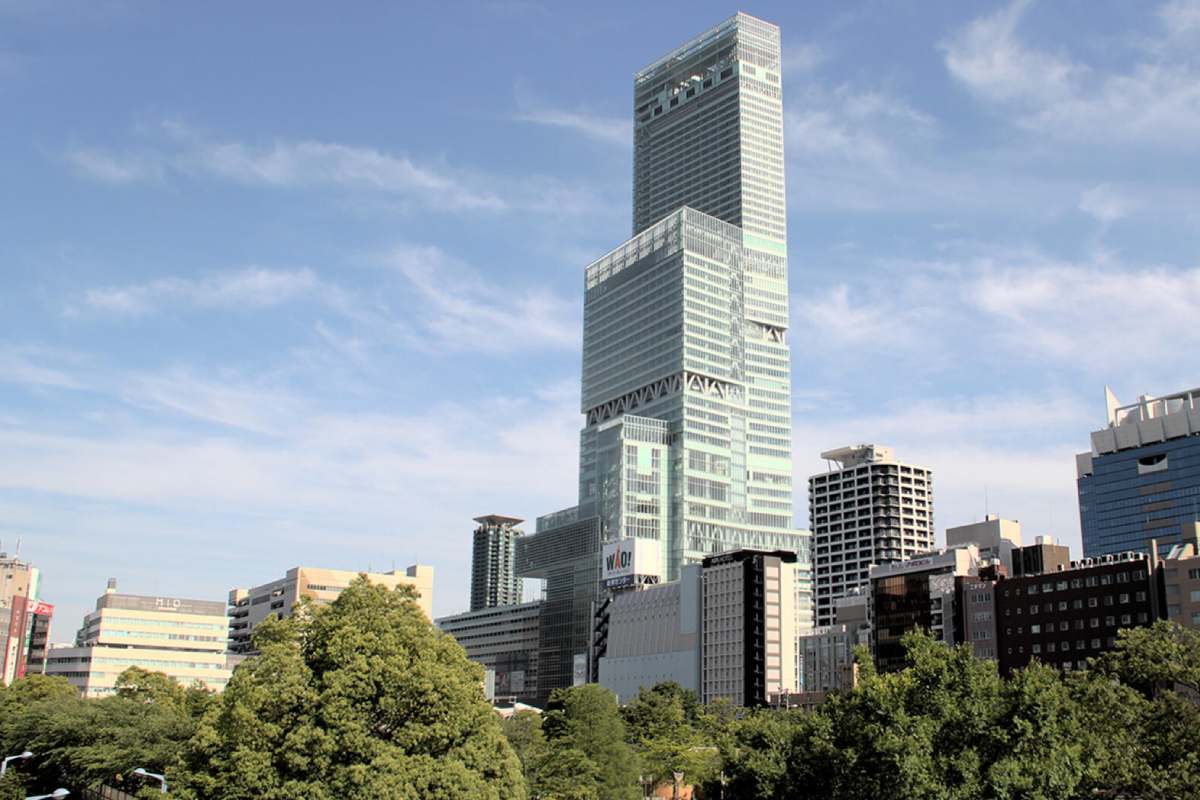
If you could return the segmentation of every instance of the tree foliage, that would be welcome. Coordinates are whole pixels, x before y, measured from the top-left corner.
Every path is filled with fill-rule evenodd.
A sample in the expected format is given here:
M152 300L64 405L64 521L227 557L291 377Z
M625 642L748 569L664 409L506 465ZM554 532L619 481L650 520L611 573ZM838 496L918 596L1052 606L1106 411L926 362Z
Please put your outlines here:
M909 797L939 800L1067 800L1071 798L1195 800L1200 782L1200 708L1191 689L1200 681L1200 636L1167 623L1122 633L1114 650L1093 661L1089 669L1064 675L1038 662L1002 680L993 663L975 659L968 647L948 648L921 634L908 635L906 669L881 675L864 667L858 688L834 696L813 712L740 709L721 703L704 708L694 694L670 683L646 689L620 710L612 693L595 685L557 691L543 715L523 711L502 723L482 698L482 672L451 639L432 629L406 589L391 591L357 581L335 604L261 626L254 639L262 654L239 665L223 696L180 686L162 674L132 668L120 677L113 696L85 702L65 680L31 675L0 691L0 749L9 754L31 749L34 759L14 763L0 785L0 799L110 783L142 798L160 797L155 787L128 778L134 766L167 774L175 797L190 800L431 800L466 797L494 800L633 800L641 795L638 778L651 776L661 792L676 771L697 788L698 800L860 800Z
M612 692L595 684L557 690L552 694L542 724L546 747L534 771L531 788L534 795L545 800L574 800L586 798L598 800L635 800L639 795L637 763L626 741L625 725Z
M433 629L416 604L414 592L406 586L391 590L358 579L329 606L312 608L292 619L267 623L256 632L255 643L262 653L239 666L219 699L208 710L187 749L180 797L202 800L358 800L471 797L486 800L523 800L525 794L520 765L482 693L483 669L469 661L453 639Z

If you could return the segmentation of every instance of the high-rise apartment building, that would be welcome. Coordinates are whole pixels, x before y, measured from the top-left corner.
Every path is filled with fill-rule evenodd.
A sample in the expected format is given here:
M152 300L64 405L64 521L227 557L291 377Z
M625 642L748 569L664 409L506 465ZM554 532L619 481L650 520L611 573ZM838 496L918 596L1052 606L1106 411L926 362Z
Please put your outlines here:
M777 27L740 13L664 56L635 76L635 139L634 238L587 267L585 283L582 407L587 422L581 434L580 513L600 517L602 542L636 536L661 541L666 580L678 579L681 565L739 547L796 549L791 496L790 366L779 34Z
M894 563L934 549L932 473L929 469L897 461L890 448L867 444L829 450L820 456L838 467L809 478L809 511L814 540L815 613L817 626L833 625L835 600L852 589L867 585L871 566Z
M47 654L45 674L64 677L86 697L102 697L114 693L117 678L130 666L164 673L187 687L199 681L210 689L220 691L230 679L232 668L226 653L226 632L225 605L219 601L118 594L115 580L109 580L106 592L97 600L95 610L85 616L73 647L53 647Z
M519 518L492 514L474 518L478 526L474 532L470 607L472 611L498 606L521 603L522 598L522 580L515 573L516 538L523 533L517 526L523 521Z
M1105 388L1108 426L1091 434L1092 450L1077 456L1077 482L1084 557L1094 557L1128 551L1146 552L1151 538L1157 541L1164 553L1173 545L1180 542L1187 525L1200 519L1200 388L1161 397L1144 395L1136 403L1122 406L1110 390Z
M333 602L356 578L364 577L371 582L391 589L399 585L409 585L418 593L417 603L428 619L432 619L433 567L426 565L411 565L403 571L395 570L385 573L372 573L299 566L288 570L284 577L249 589L235 588L228 593L228 639L230 652L243 655L253 653L252 636L254 629L268 618L284 619L291 616L303 598L318 604Z

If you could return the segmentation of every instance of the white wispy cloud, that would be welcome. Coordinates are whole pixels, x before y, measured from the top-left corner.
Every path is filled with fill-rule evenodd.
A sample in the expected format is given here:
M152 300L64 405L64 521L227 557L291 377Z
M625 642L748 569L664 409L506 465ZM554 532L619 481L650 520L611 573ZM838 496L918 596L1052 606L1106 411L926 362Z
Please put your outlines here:
M575 110L540 108L523 110L514 115L515 120L529 123L566 129L592 139L624 147L630 147L632 143L632 123L625 119L602 116Z
M793 317L797 339L835 362L906 353L906 365L940 368L942 364L969 363L974 352L1029 368L1033 358L1060 369L1096 374L1136 365L1140 374L1169 376L1178 370L1178 353L1200 347L1200 331L1191 321L1200 298L1200 268L1122 264L1102 255L1089 262L1062 261L1036 250L999 248L960 259L905 262L869 272L866 279L853 284L843 282L796 299Z
M498 286L483 280L474 269L435 246L404 246L393 248L386 262L402 275L420 300L415 307L420 324L439 346L460 349L506 352L536 346L564 349L579 347L582 310L577 299L561 297L545 289Z
M1166 144L1191 147L1200 136L1200 63L1194 57L1194 48L1176 46L1195 34L1196 3L1173 2L1160 7L1161 35L1143 45L1143 57L1125 71L1103 70L1078 61L1063 53L1048 52L1024 44L1018 34L1019 23L1032 4L1030 0L1017 0L999 12L974 20L941 46L949 73L976 95L1003 108L1024 129L1062 139L1128 144Z
M452 211L505 209L508 203L487 185L487 179L444 164L422 163L405 154L388 153L376 148L324 141L279 139L264 145L212 138L180 122L166 121L158 128L166 140L153 142L136 151L116 152L93 147L76 147L65 151L64 159L84 176L110 183L129 183L164 180L174 176L213 177L245 184L286 188L333 187L378 192L403 197L436 209Z
M86 384L55 362L62 361L63 354L43 347L11 344L0 342L0 383L33 387L48 387L62 389L83 389Z
M155 312L166 306L176 307L183 305L204 309L253 309L273 306L313 292L321 285L311 269L275 270L263 268L248 268L242 270L218 273L198 278L166 277L139 284L87 289L82 298L81 304L90 310L115 314L138 315ZM79 308L72 306L69 311L76 314Z
M105 183L124 184L162 180L165 174L166 166L157 154L146 153L140 154L121 154L94 149L76 148L67 151L64 156L68 163L82 175Z
M1090 215L1105 225L1110 224L1128 215L1133 204L1130 198L1111 185L1107 184L1099 184L1085 191L1081 195L1079 205L1080 210Z

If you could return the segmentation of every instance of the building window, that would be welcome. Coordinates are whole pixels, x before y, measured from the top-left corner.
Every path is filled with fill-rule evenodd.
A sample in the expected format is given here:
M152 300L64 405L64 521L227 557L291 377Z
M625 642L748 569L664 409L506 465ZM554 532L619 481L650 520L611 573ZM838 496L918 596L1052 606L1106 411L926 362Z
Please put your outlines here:
M1038 623L1030 626L1030 634L1041 634L1041 627Z
M1147 593L1144 591L1140 591L1135 594L1136 601L1141 602L1145 602L1147 598Z
M1098 606L1099 602L1098 598L1093 596L1088 598L1088 608L1094 608Z
M1035 604L1030 606L1029 611L1032 616L1038 614L1039 608L1037 604Z
M1129 603L1130 597L1128 593L1122 593L1119 597L1119 603L1124 604Z
M1132 618L1130 614L1121 615L1121 625L1126 626L1132 624Z
M1041 646L1038 642L1031 645L1031 650L1033 654L1037 654L1041 653Z

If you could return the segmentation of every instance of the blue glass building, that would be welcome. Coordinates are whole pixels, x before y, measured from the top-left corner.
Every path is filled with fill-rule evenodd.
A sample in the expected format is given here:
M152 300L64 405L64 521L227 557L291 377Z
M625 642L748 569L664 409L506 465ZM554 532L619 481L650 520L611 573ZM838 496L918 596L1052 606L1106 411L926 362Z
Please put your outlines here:
M1091 434L1092 450L1077 456L1077 481L1084 557L1095 557L1127 551L1149 552L1151 539L1158 542L1161 556L1180 541L1185 524L1190 531L1192 522L1200 518L1200 388L1158 398L1146 395L1133 404L1122 407L1107 388L1108 426Z

